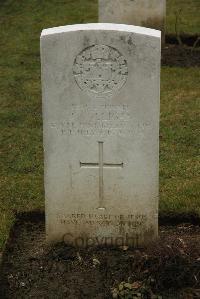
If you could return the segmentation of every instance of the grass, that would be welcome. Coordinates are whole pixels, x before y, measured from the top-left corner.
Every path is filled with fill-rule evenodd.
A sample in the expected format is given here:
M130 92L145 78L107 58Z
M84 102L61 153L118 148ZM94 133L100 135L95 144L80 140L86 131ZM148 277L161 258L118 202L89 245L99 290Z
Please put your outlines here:
M0 181L1 185L0 198L0 249L3 248L16 213L38 209L44 210L43 168L41 97L40 72L39 37L41 30L49 27L75 23L93 22L97 21L97 2L92 0L72 0L58 1L54 0L44 1L34 0L30 1L22 0L0 1L0 17L1 35L0 46L1 50L0 63L0 75L1 113L0 118L1 140ZM197 188L197 165L196 161L197 155L197 110L199 91L199 84L198 79L200 72L198 68L185 69L175 68L163 68L162 73L161 124L160 177L160 213L173 212L174 214L186 212L196 212L200 214L200 206ZM192 1L198 5L197 1Z
M185 69L179 68L162 68L161 93L161 124L160 135L161 139L160 146L160 212L166 214L171 212L175 214L188 213L196 213L200 215L200 194L198 191L200 180L198 180L198 175L199 165L198 161L199 147L198 132L199 128L198 121L199 117L198 113L200 106L200 87L199 83L200 69L196 68Z
M167 0L167 9L166 28L166 32L169 34L175 34L176 32L175 28L176 20L176 16L178 16L177 23L177 27L179 32L191 35L192 34L196 34L200 35L200 19L199 15L200 7L200 1L198 0Z

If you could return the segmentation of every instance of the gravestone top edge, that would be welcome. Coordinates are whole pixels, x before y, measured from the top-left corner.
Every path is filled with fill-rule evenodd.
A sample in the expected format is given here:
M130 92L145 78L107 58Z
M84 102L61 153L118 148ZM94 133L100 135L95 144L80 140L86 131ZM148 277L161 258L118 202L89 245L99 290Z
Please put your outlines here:
M79 24L62 26L44 29L43 29L41 34L41 38L47 36L57 34L65 33L69 32L84 31L98 30L100 31L102 30L107 31L105 30L111 31L128 32L133 33L150 36L158 38L161 38L161 31L144 27L138 26L121 24L107 23L90 23L86 24Z

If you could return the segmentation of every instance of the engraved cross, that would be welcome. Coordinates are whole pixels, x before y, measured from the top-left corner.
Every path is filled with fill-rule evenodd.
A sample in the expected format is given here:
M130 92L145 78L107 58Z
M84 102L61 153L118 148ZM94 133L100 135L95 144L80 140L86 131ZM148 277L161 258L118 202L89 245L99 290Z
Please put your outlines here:
M104 183L103 174L104 168L123 168L123 162L118 164L119 163L104 163L103 150L103 143L102 141L98 141L99 151L99 162L97 163L84 163L80 162L80 167L83 168L98 168L99 170L99 208L97 209L105 210L104 201Z

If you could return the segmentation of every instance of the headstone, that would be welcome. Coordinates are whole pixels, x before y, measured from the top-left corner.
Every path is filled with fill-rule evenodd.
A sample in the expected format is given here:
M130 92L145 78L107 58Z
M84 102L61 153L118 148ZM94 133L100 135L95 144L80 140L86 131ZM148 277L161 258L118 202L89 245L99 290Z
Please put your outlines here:
M99 0L99 22L104 23L115 23L135 25L140 26L157 29L162 31L164 36L165 19L166 13L166 0Z
M159 102L160 58L160 32L155 30L132 26L111 24L85 24L83 25L73 25L47 29L42 31L41 42L44 137L45 172L46 226L48 242L63 241L76 246L99 245L127 245L137 247L145 244L157 237L158 225L158 179L159 157Z

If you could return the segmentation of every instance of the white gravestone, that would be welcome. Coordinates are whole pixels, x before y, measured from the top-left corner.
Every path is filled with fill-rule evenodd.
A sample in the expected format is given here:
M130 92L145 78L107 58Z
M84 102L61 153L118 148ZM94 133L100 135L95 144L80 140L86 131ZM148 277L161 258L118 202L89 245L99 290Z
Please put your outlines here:
M43 30L41 37L42 82L43 98L45 173L46 225L48 241L63 241L78 246L110 244L117 246L127 244L135 247L146 244L157 236L158 224L158 180L159 158L159 108L160 52L160 32L155 30L132 26L111 24L86 24L65 26Z
M160 30L164 33L165 24L166 8L166 0L99 0L99 22L106 23L115 23L135 25L140 26L152 28Z

